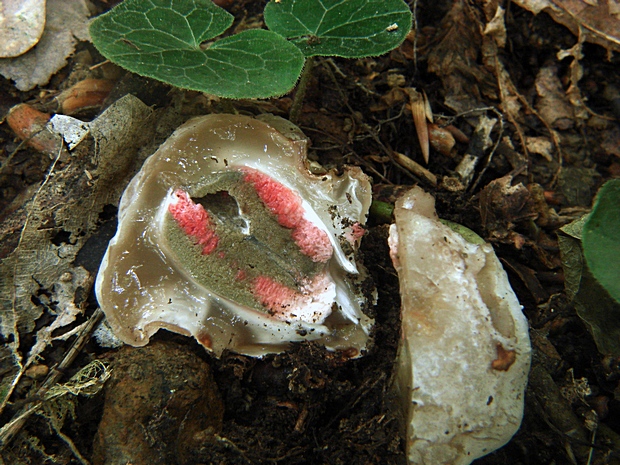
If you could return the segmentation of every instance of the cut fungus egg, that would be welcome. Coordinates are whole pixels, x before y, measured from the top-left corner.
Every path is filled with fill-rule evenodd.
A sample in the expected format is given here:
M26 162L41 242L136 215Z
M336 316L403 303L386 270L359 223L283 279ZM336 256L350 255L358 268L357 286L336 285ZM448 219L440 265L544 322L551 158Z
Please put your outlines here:
M472 243L440 221L436 215L434 197L415 186L403 195L395 204L395 224L391 225L389 240L391 256L400 281L402 328L394 387L401 402L408 459L410 465L466 465L506 444L519 428L523 415L525 390L529 371L531 350L527 321L506 274L491 245L482 241Z
M96 281L96 295L113 332L125 343L142 347L159 328L195 337L202 345L219 354L225 349L252 356L284 350L291 341L318 340L330 349L363 351L373 322L363 311L368 301L361 291L365 273L356 256L371 198L370 180L356 167L345 167L341 176L332 171L309 172L306 156L307 140L300 130L285 120L268 115L259 119L237 115L208 115L192 119L180 127L146 162L124 192L119 207L119 227L105 254Z

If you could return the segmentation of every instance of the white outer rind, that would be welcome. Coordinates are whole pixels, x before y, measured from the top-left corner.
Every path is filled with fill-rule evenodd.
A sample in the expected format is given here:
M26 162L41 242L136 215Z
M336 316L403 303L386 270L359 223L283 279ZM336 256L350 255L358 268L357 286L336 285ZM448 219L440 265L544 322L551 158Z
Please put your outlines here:
M530 346L527 322L501 265L489 244L473 245L436 219L433 198L416 187L397 202L395 212L396 223L390 227L390 247L395 266L399 274L402 300L403 330L397 368L396 388L402 401L406 419L407 450L409 463L417 465L466 464L506 444L520 426L523 414L524 394L530 363ZM492 362L498 358L498 344L508 351L515 351L516 359L505 372L492 368Z

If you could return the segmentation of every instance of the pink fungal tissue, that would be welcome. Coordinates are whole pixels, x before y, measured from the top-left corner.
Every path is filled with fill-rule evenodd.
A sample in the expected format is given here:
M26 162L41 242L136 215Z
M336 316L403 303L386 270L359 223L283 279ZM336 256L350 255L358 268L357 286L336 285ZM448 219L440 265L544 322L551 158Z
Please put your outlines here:
M196 243L202 247L202 254L207 255L211 253L216 249L218 242L218 237L215 233L209 214L202 205L194 203L186 192L180 190L174 191L174 196L177 200L169 205L169 211L172 216L186 235L195 239Z
M114 333L125 343L137 346L147 344L151 335L162 328L191 336L217 355L225 349L252 356L284 350L291 341L318 340L328 348L361 354L366 345L373 320L367 316L373 290L357 253L370 203L370 180L356 167L344 167L341 175L317 167L310 173L306 157L307 139L296 127L278 117L264 116L259 119L235 115L210 115L192 119L181 127L146 161L123 195L119 208L119 227L106 252L96 282L96 295Z
M299 195L257 170L247 168L243 170L245 174L244 178L246 182L252 183L262 201L277 218L279 224L292 230L292 237L302 252L317 262L326 262L332 255L333 251L328 234L304 217L304 212Z

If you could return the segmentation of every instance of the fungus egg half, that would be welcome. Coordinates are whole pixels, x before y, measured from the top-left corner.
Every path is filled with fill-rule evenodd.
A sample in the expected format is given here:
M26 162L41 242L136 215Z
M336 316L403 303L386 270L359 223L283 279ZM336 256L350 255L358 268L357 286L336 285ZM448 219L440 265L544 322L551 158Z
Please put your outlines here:
M300 130L285 120L268 115L259 119L238 115L208 115L192 119L180 127L146 162L124 192L119 207L119 227L104 256L96 282L96 296L114 333L125 343L142 347L159 328L195 337L202 345L219 354L225 349L252 356L284 350L291 341L318 340L328 348L358 354L365 348L373 321L364 311L369 302L365 270L358 261L357 252L371 200L370 179L357 167L345 167L341 175L315 167L311 173L306 155L307 140Z

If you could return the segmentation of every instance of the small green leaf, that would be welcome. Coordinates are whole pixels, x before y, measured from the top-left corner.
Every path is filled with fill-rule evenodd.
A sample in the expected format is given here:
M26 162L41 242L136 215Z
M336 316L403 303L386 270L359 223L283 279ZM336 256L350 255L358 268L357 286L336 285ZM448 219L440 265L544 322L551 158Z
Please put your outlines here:
M203 44L224 32L233 23L233 18L229 13L213 4L212 0L126 0L115 8L93 21L90 27L91 37L98 50L108 59L133 72L183 88L205 92L229 98L265 98L283 94L293 88L303 67L304 57L299 49L274 32L263 30L250 30L207 44Z
M585 258L589 268L594 276L616 301L620 302L620 178L606 182L598 193L594 208L583 229L583 246Z
M411 28L412 16L409 7L401 0L272 0L266 7L264 13L265 22L271 30L288 38L301 49L306 57L315 56L337 56L349 58L358 58L381 55L393 49L403 42Z
M565 279L565 288L567 296L571 299L577 313L586 325L593 337L599 351L604 354L610 354L616 357L620 357L620 303L614 300L595 278L592 273L586 265L582 250L582 237L584 230L584 225L590 215L584 215L583 217L561 228L558 234L558 239Z
M200 50L200 44L221 34L233 24L233 16L209 0L126 0L105 14L101 15L91 23L90 30L93 42L97 48L113 56L123 56L127 54L133 57L140 52L145 53L163 52L169 50Z
M394 205L389 203L377 200L372 200L369 212L369 217L373 218L374 221L378 223L389 223L393 222L393 217Z
M472 230L463 225L447 220L439 218L439 221L443 224L449 227L450 229L459 234L468 242L473 244L482 245L487 242L476 233Z

